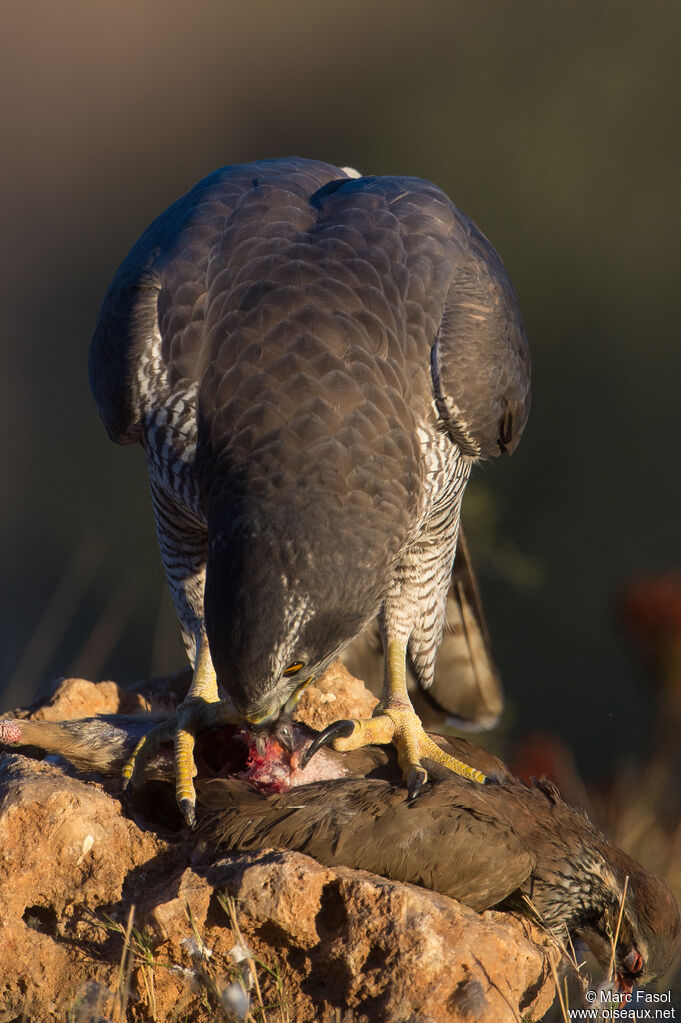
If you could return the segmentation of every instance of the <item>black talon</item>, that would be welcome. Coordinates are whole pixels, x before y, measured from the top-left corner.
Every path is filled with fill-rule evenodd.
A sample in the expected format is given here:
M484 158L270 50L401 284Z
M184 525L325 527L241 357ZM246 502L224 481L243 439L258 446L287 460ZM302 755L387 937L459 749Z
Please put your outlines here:
M312 741L305 751L301 759L301 768L304 769L315 754L321 747L328 744L338 737L349 737L355 731L355 722L351 720L341 719L328 726Z
M189 829L193 830L196 820L195 806L190 799L186 798L178 799L178 804L183 817Z
M420 792L428 777L427 771L421 767L412 767L409 772L407 782L408 794L410 799L415 799Z

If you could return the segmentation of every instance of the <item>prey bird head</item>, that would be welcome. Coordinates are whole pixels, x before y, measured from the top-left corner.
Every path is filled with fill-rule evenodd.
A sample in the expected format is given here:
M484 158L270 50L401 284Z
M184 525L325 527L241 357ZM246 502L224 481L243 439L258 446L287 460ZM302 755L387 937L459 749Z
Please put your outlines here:
M599 907L600 912L590 920L582 930L583 937L605 970L612 970L618 989L627 992L665 974L669 970L677 956L681 945L681 919L675 898L664 880L646 870L620 850L611 847L607 871L603 878L602 900Z
M649 871L611 843L591 822L585 813L564 803L555 785L544 779L535 782L523 798L515 800L514 819L522 822L523 834L538 858L531 886L531 902L545 924L557 933L564 931L588 945L606 976L621 991L627 992L665 974L671 967L681 948L681 918L676 900L665 880Z

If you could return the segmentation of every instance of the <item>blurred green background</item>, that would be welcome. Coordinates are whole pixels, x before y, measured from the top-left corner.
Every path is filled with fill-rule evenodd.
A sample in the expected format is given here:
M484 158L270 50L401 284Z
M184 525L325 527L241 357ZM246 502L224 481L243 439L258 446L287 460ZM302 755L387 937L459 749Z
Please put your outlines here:
M117 2L4 0L0 43L3 239L0 357L2 446L0 687L5 708L27 702L55 675L76 672L125 681L184 665L158 557L141 451L117 448L109 443L88 392L86 352L100 301L120 260L150 219L207 172L226 163L294 153L356 166L366 173L406 173L433 179L475 220L501 253L518 291L533 355L533 409L523 442L514 457L477 470L465 513L499 662L518 726L551 728L570 741L584 770L600 771L644 742L649 703L615 625L615 601L621 583L640 573L660 572L679 562L679 354L681 7L677 3L558 0L315 3L297 0L249 5L222 0L121 0Z

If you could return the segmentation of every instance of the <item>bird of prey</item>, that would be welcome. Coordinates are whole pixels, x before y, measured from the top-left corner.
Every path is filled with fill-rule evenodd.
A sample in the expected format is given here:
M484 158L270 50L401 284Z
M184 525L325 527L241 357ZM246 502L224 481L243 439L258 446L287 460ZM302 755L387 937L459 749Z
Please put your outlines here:
M538 919L562 941L585 940L605 971L613 966L620 991L667 973L681 946L681 923L678 906L666 883L609 842L582 812L565 804L555 786L545 780L528 787L491 754L463 739L432 738L448 754L467 761L494 781L484 786L473 785L439 765L418 799L405 800L394 750L371 746L341 754L326 747L316 760L316 780L307 784L305 771L279 746L279 756L253 763L245 737L230 725L198 737L198 828L200 837L230 852L270 848L303 852L326 865L368 870L397 881L414 883L452 897L478 911L493 907L517 910ZM109 715L77 722L14 721L0 721L0 743L15 748L28 746L64 756L81 769L117 773L141 735L153 728L153 721L140 716ZM172 754L161 745L147 764L147 780L169 782L173 775ZM144 785L136 792L136 805L146 807L145 815L157 820L161 801L154 785L147 800ZM303 746L316 733L297 723ZM217 769L230 777L204 777ZM219 733L232 728L228 743ZM618 933L614 956L611 942Z
M413 177L368 177L314 160L291 158L224 167L203 180L151 223L120 266L102 305L90 352L90 384L109 435L119 443L141 442L146 455L161 554L194 675L188 695L178 709L175 742L178 801L190 825L195 812L193 736L208 721L239 717L257 731L284 725L300 694L378 614L385 655L385 677L380 712L368 721L339 722L319 739L345 751L369 743L395 743L411 796L428 777L421 760L437 761L480 782L484 775L445 753L425 734L405 687L407 658L424 690L432 680L457 540L462 494L474 461L516 448L529 408L529 356L517 300L499 256L474 224L432 183Z

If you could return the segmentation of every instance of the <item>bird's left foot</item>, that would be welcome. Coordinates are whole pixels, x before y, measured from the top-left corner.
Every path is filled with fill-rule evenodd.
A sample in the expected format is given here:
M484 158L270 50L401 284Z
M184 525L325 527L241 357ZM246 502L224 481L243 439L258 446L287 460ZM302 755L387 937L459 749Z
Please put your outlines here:
M194 759L195 737L200 733L222 722L227 723L235 720L234 711L230 704L220 701L210 701L189 694L178 706L174 716L156 726L139 741L122 771L124 790L134 786L136 778L144 775L145 766L154 756L162 744L172 742L174 746L176 793L177 802L187 825L192 828L195 822L195 811L196 797L193 780L197 772Z
M231 704L220 699L215 672L212 663L205 633L202 628L197 635L196 654L192 684L186 698L178 706L174 717L160 724L140 740L123 769L124 789L133 784L136 774L142 774L144 765L163 742L174 741L176 796L179 807L188 826L192 828L195 822L196 795L193 780L197 773L194 757L195 738L202 730L217 724L239 721Z
M342 752L356 749L369 744L394 744L397 749L399 765L406 780L410 798L416 797L429 776L421 763L421 758L434 761L455 773L478 783L485 783L486 777L483 773L446 753L434 741L425 731L418 716L409 703L391 699L386 705L379 704L370 720L340 720L324 729L305 751L301 764L304 768L320 747L330 743L335 750Z

